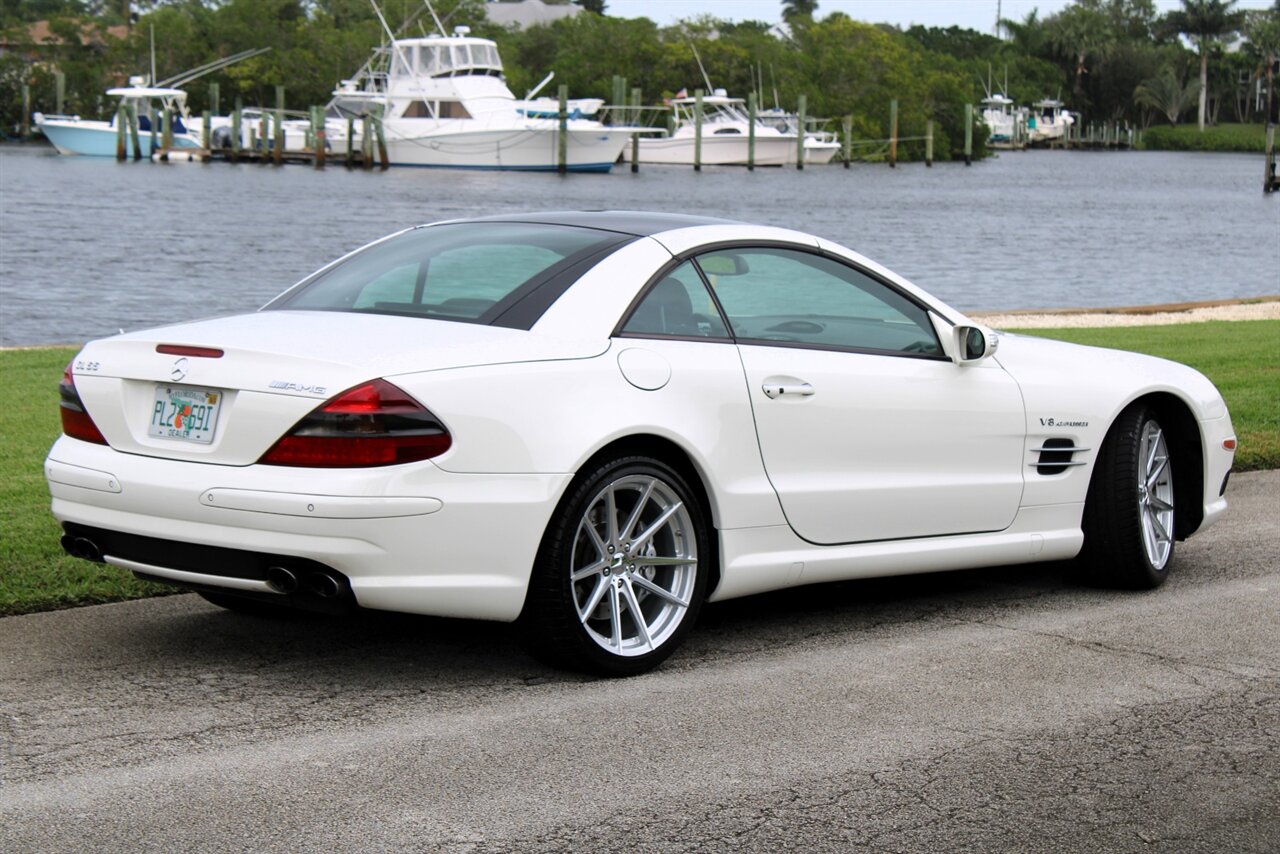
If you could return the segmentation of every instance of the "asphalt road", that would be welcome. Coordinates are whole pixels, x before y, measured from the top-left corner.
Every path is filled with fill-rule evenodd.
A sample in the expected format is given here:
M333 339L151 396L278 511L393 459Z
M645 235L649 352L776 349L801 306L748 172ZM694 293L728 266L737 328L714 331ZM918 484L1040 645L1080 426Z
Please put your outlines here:
M1228 517L1178 548L1175 572L1162 590L1139 594L1096 591L1069 584L1060 567L1021 567L823 586L712 606L684 649L657 673L625 681L594 680L547 670L523 656L506 626L371 614L345 620L312 618L266 621L220 611L189 595L0 620L0 851L773 851L1280 851L1280 471L1234 476Z

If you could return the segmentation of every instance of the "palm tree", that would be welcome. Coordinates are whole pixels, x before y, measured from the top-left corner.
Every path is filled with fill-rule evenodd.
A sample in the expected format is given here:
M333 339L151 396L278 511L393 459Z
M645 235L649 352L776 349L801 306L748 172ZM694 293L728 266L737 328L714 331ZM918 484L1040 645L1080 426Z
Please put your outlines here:
M1106 53L1112 39L1107 19L1101 12L1089 7L1073 5L1048 20L1049 35L1054 48L1061 54L1073 60L1075 64L1073 93L1078 97L1083 92L1083 75L1089 72L1086 63L1089 57Z
M1266 78L1268 94L1266 122L1274 122L1273 104L1274 98L1274 67L1280 55L1280 0L1276 0L1274 7L1270 10L1260 10L1252 12L1246 20L1243 29L1253 50L1258 55L1260 68L1256 74Z
M818 4L817 0L782 0L783 11L782 18L789 23L796 18L803 18L812 19L817 10Z
M1203 132L1205 125L1208 85L1208 52L1213 43L1227 38L1237 32L1243 23L1243 13L1233 9L1236 0L1182 0L1183 9L1169 12L1162 20L1166 31L1186 35L1196 47L1200 60L1199 129Z
M1164 114L1174 127L1177 123L1179 118L1194 101L1201 88L1196 80L1184 85L1172 67L1166 66L1158 76L1145 80L1135 88L1133 95L1135 103L1153 108Z
M1044 22L1039 19L1037 9L1032 9L1021 22L1010 19L1000 19L999 24L1008 35L1008 40L1019 49L1022 54L1029 56L1039 56L1043 53L1048 37Z

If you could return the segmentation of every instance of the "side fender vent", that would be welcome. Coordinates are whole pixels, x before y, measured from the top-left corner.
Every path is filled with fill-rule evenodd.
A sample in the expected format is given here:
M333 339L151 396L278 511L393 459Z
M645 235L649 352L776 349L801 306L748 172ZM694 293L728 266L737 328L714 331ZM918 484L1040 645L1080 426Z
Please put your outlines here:
M1038 461L1028 464L1037 468L1037 473L1041 475L1056 475L1065 472L1069 467L1085 465L1085 461L1074 459L1076 454L1089 451L1089 448L1076 446L1073 440L1065 438L1050 438L1045 440L1040 447L1031 450L1039 454Z

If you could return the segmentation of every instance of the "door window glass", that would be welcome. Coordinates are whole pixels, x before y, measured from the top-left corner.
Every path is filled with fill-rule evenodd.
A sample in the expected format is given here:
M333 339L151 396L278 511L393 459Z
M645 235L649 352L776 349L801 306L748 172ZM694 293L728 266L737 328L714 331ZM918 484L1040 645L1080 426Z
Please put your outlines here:
M794 250L750 247L708 252L697 259L727 317L734 336L739 339L932 356L943 355L927 312L886 284L830 258Z

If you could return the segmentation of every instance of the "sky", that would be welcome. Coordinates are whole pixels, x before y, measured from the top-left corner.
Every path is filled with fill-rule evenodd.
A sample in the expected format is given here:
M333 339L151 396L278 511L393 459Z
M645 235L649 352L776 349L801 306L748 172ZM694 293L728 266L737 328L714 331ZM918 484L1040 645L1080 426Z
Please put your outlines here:
M1070 0L818 0L817 19L838 10L855 19L872 23L892 23L904 28L914 24L942 27L955 26L993 33L998 12L1005 19L1020 20L1036 8L1043 19L1069 5ZM607 0L606 13L614 17L647 17L662 25L672 24L681 19L707 14L732 21L753 20L776 23L781 20L782 0ZM1236 9L1267 8L1272 0L1239 0ZM1181 6L1179 0L1154 0L1161 13Z

